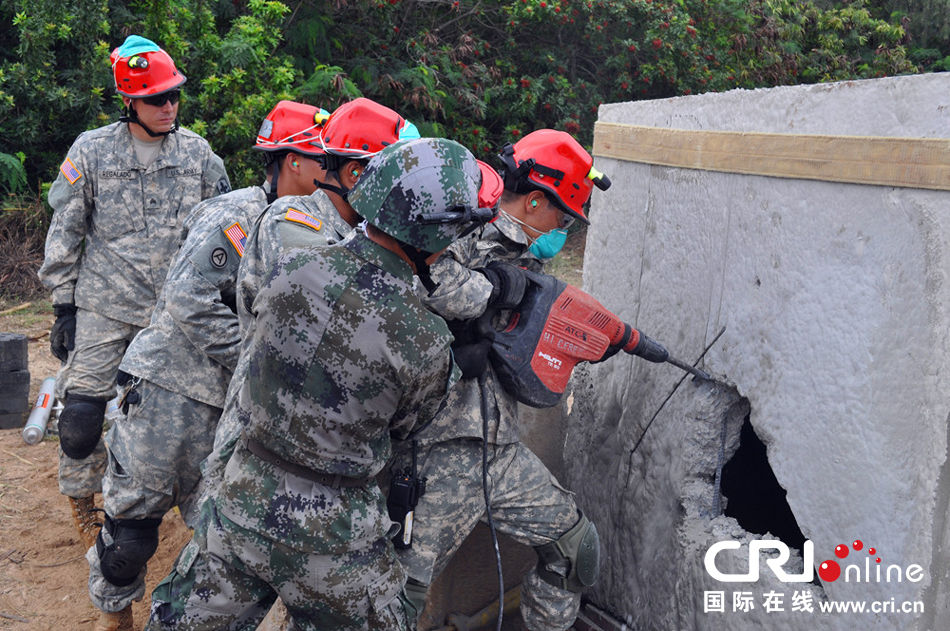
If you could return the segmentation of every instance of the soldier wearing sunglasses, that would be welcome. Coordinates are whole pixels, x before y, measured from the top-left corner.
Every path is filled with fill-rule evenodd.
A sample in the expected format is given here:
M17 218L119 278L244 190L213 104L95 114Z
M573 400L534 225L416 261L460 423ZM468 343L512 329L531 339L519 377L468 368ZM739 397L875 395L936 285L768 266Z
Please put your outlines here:
M179 246L182 223L193 206L204 199L231 190L223 162L202 137L177 125L178 101L185 76L179 72L170 56L152 41L132 35L110 55L116 89L127 108L118 122L81 134L71 146L48 195L54 214L46 240L45 259L38 275L51 291L56 319L50 334L51 352L64 363L57 380L57 394L65 403L58 423L61 445L59 481L61 492L69 497L83 546L93 545L98 528L92 495L99 491L107 457L101 438L106 402L115 395L115 381L118 364L133 335L147 325L173 255Z

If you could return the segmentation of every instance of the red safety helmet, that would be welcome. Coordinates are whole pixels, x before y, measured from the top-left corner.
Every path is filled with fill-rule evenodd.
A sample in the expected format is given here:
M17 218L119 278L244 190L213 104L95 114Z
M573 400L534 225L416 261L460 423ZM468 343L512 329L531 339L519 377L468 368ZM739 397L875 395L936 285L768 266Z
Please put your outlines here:
M478 195L478 204L480 208L495 208L502 195L504 188L504 183L498 172L492 167L486 163L480 160L476 160L481 174L481 182Z
M529 133L513 145L507 143L499 156L505 165L504 180L505 189L524 194L538 188L548 193L560 210L588 224L583 207L589 199L594 185L603 190L609 189L610 181L606 176L593 168L593 158L569 133L550 129L543 129Z
M321 136L322 147L326 154L347 159L368 159L387 146L397 141L401 130L405 124L405 119L392 109L366 98L361 97L340 106L332 113L324 126Z
M186 82L186 77L178 71L171 57L154 42L133 34L120 46L114 49L110 55L116 90L121 95L132 98L140 98L157 95L176 89Z
M319 138L320 133L329 116L329 112L314 106L282 99L271 111L264 120L259 130L254 148L266 152L276 152L291 151L307 155L320 155L324 154Z

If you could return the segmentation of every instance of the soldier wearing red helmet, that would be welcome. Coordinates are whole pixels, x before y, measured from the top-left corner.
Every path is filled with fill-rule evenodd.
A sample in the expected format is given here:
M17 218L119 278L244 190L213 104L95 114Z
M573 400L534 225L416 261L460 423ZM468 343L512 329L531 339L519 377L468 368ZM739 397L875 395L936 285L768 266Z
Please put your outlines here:
M451 338L443 320L424 307L415 291L413 277L420 270L405 257L405 245L434 254L492 214L476 207L481 174L473 156L458 144L446 139L422 138L397 142L375 155L350 197L368 225L331 246L302 248L283 253L255 301L261 320L245 347L254 368L236 394L245 432L214 492L202 506L203 521L168 577L153 591L150 630L255 629L277 594L283 599L292 618L290 628L325 631L364 630L396 631L414 629L414 610L403 593L404 574L387 539L390 522L379 510L383 498L375 478L389 457L391 441L431 418L458 375L448 348Z
M226 392L239 355L240 339L236 308L237 271L246 247L247 234L268 204L268 190L257 184L206 200L195 207L183 226L183 242L173 260L150 323L130 344L120 364L120 381L125 387L125 414L116 419L107 437L110 459L116 466L108 468L103 481L104 527L87 557L90 565L89 591L92 602L102 611L95 631L131 628L131 602L144 592L145 565L158 543L158 528L164 514L176 504L187 526L195 528L200 464L211 450L215 428L222 411ZM314 175L321 167L311 158L319 150L315 143L327 112L311 105L281 100L265 118L254 147L269 156L270 187L278 196L312 192Z
M566 230L574 220L590 223L583 210L595 185L605 191L610 185L609 179L593 167L593 159L574 138L565 132L543 128L529 134L514 144L506 144L500 156L503 162L505 186L510 202L517 195L525 195L526 205L514 208L507 216L522 226L531 243L530 251L541 260L553 258L562 247L566 239Z
M254 148L265 153L265 163L269 173L268 198L270 203L285 195L308 195L316 189L315 179L322 179L324 170L320 158L324 153L320 143L320 133L330 113L321 108L291 101L281 101L262 123ZM280 175L282 171L295 179L292 184L281 184ZM307 159L301 163L300 157ZM283 193L278 192L283 186Z
M127 346L138 331L149 324L149 316L158 297L186 215L199 201L231 190L223 163L203 138L186 129L177 130L178 92L185 79L165 52L152 41L132 35L111 56L116 86L128 108L121 121L81 134L72 145L48 194L54 213L46 242L45 259L38 276L51 291L56 319L50 334L51 352L65 364L57 380L57 396L65 400L59 423L61 452L59 481L61 492L69 497L83 545L88 548L94 542L98 526L93 504L93 493L99 492L106 463L105 449L100 439L107 401L115 395L116 369Z
M318 140L305 142L311 154L306 157L318 161L322 170L314 176L313 185L319 188L308 195L292 195L280 198L267 208L249 232L247 245L238 276L237 310L243 339L247 340L253 333L256 323L255 300L261 287L281 255L289 249L317 245L329 245L340 241L362 220L345 198L347 193L356 183L369 159L384 147L394 143L412 127L395 111L370 99L359 98L338 107L323 123ZM216 484L241 434L242 424L236 413L236 401L229 395L216 432L215 447L204 468L206 483L210 488ZM241 353L229 392L236 392L245 379L248 367L246 354Z
M501 387L487 360L491 326L500 324L502 310L518 306L525 284L520 268L537 270L560 249L571 221L588 222L584 209L594 187L607 188L609 180L593 168L593 158L567 133L548 129L535 131L502 151L504 187L498 219L479 234L454 243L431 268L432 280L439 284L427 300L427 305L448 320L454 335L453 350L464 379L451 390L439 415L396 454L394 467L404 479L427 479L413 512L410 547L400 532L395 541L400 561L408 570L407 592L422 612L427 590L477 523L486 519L486 493L496 528L538 551L539 564L522 582L521 610L526 629L552 631L570 629L578 612L582 584L575 579L577 566L597 570L596 528L578 509L573 497L518 438L518 401ZM482 487L483 449L487 450L489 490ZM481 407L484 393L489 405L484 419Z
M177 117L180 88L186 81L186 77L178 71L171 57L149 40L134 35L128 37L123 45L114 49L110 56L116 90L123 98L127 110L119 121L129 123L133 135L144 140L160 138L178 130L179 125Z

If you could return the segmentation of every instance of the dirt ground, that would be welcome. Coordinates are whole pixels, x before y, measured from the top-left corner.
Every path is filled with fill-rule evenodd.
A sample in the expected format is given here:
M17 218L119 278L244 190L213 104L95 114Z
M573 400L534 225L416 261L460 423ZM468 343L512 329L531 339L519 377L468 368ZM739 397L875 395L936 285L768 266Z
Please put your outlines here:
M80 631L92 628L97 615L87 592L88 568L66 498L59 493L57 482L58 440L49 437L36 446L27 445L21 438L21 429L0 430L0 629ZM48 301L38 301L23 309L0 316L0 331L27 334L31 377L31 402L35 400L39 386L45 377L55 376L59 363L49 352L48 330L54 320ZM136 627L141 629L147 617L149 593L168 572L178 552L191 536L177 512L171 512L161 522L159 550L149 563L146 598L132 606ZM11 308L10 304L0 307L0 311ZM97 505L101 506L101 498L97 496Z
M88 568L66 497L60 495L57 482L58 440L52 436L31 447L21 440L21 428L0 430L0 629L74 631L91 631L98 613L87 595ZM430 590L434 601L425 618L436 629L448 611L476 612L493 598L496 582L474 581L473 577L494 575L493 557L489 558L487 529L479 528ZM48 333L54 319L48 298L28 302L0 300L0 332L16 332L28 336L29 369L31 373L30 403L36 400L38 389L45 377L55 376L60 364L50 353ZM149 594L170 569L178 553L191 536L180 516L175 511L168 513L161 524L159 549L149 563L145 598L133 605L135 628L143 628L149 609ZM502 536L502 551L505 558L506 585L513 586L535 558ZM558 275L568 281L580 285L580 256L565 257ZM278 631L286 625L284 613L278 606L262 623L257 631ZM518 613L506 614L505 630L520 628ZM474 582L486 583L485 594L473 594ZM97 495L97 507L103 504Z

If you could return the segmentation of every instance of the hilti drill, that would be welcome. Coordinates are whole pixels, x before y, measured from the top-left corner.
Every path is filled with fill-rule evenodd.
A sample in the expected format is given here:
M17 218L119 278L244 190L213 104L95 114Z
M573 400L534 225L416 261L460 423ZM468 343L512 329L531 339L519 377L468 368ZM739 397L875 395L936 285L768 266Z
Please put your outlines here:
M668 362L702 379L712 379L708 374L671 356L665 347L624 322L588 294L549 275L526 271L527 286L522 302L512 314L505 330L496 332L491 351L491 362L504 388L525 404L535 407L551 407L559 401L575 365L581 361L600 361L621 350L656 363Z

